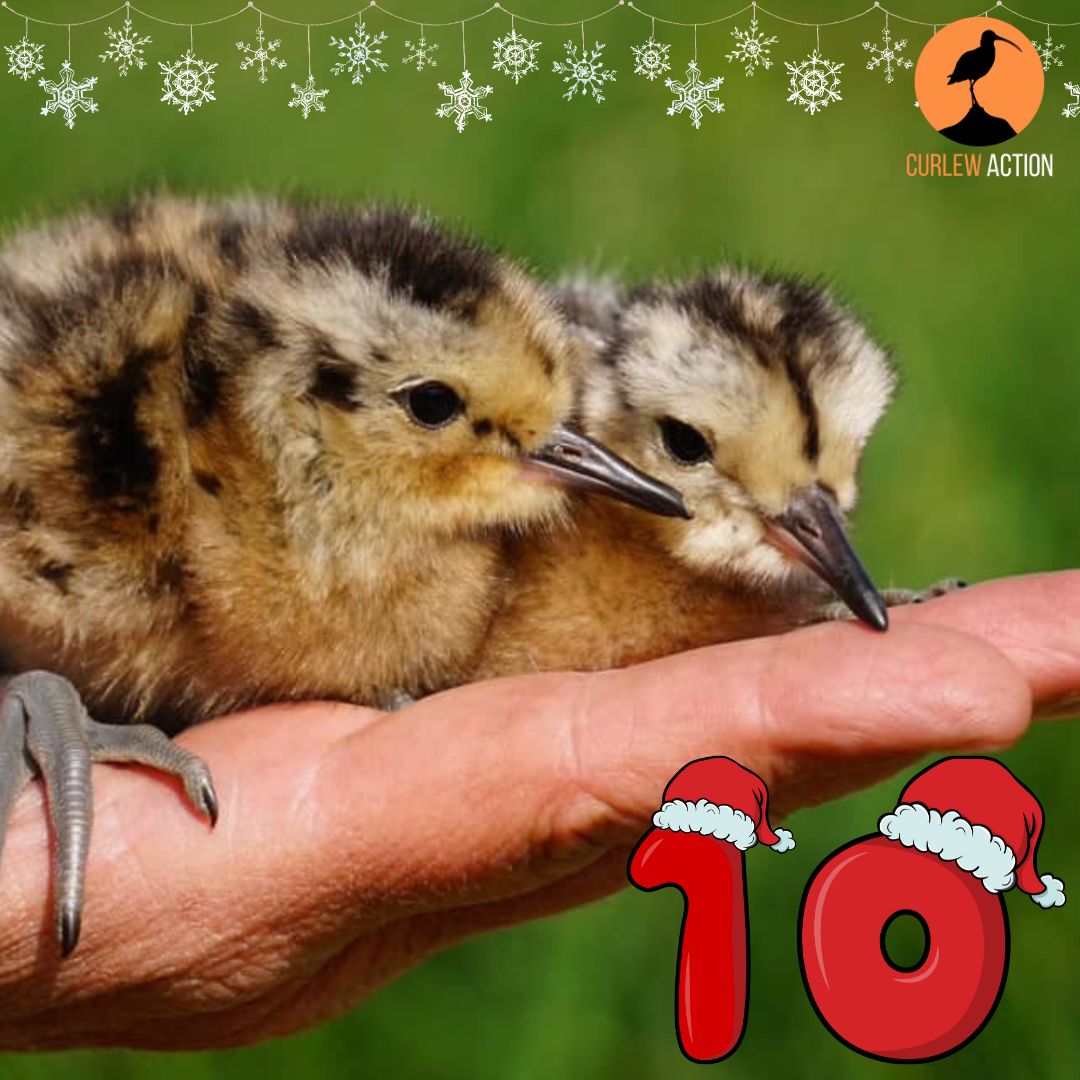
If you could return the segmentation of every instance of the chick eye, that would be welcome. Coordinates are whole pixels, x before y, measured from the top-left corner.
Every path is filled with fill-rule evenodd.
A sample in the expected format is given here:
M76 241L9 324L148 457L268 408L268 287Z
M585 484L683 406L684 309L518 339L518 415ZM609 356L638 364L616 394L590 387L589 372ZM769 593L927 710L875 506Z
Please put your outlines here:
M464 411L464 403L457 393L450 387L438 381L429 381L403 390L394 395L411 419L416 423L428 429L437 429L447 425Z
M673 459L682 465L695 465L712 458L712 451L703 435L696 428L667 416L659 421L660 432L665 448Z

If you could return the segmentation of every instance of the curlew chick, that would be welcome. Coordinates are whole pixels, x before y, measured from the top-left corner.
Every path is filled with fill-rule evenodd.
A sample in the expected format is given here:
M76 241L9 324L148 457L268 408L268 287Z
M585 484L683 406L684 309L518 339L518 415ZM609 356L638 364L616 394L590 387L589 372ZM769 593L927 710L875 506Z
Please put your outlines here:
M415 215L391 210L344 212L250 200L220 203L149 198L107 216L90 215L15 237L0 253L0 647L7 676L0 683L0 835L14 796L36 770L46 781L58 848L57 927L65 954L76 945L91 809L90 760L136 760L180 775L194 804L213 820L217 803L207 769L163 735L226 710L290 698L330 698L375 704L460 682L468 672L501 596L501 538L559 518L566 501L561 486L578 484L663 513L686 513L678 496L565 425L574 397L565 330L542 292L504 259Z
M584 350L591 355L579 403L583 427L642 468L680 488L693 515L690 521L653 521L623 508L581 504L573 528L514 551L515 578L477 668L480 677L537 669L600 668L630 663L692 647L779 632L810 622L853 614L879 631L888 627L886 604L935 595L950 583L924 593L878 592L848 540L846 517L856 504L858 466L865 444L892 397L896 381L889 358L854 317L817 288L795 280L723 268L689 284L648 286L624 297L610 282L573 282L556 294Z

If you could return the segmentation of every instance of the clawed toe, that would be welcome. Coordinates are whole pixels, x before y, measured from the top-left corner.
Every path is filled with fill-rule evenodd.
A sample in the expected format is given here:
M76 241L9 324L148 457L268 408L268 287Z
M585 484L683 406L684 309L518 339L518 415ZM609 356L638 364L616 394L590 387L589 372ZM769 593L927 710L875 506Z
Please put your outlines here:
M0 855L10 809L18 793L36 771L45 784L52 829L55 838L56 930L63 956L72 953L80 936L86 865L93 812L91 762L136 762L179 777L191 804L214 824L218 816L218 803L209 770L199 758L171 742L160 730L146 725L111 725L91 720L75 687L65 678L42 670L11 676L0 682Z
M218 817L218 802L209 770L203 761L193 754L172 742L157 728L147 725L111 725L89 720L87 733L93 761L123 763L128 762L141 764L175 776L182 781L189 802L214 825Z
M887 589L882 594L888 606L893 607L922 604L927 601L967 588L969 583L959 578L945 578L922 590L915 590L899 588Z
M387 694L379 704L382 710L388 712L395 712L415 703L416 698L404 690L398 689Z
M952 592L962 590L968 588L968 582L959 578L946 578L929 587L926 592L934 596L946 595Z
M913 593L913 599L909 602L920 603L968 588L968 582L958 578L945 578L922 590Z

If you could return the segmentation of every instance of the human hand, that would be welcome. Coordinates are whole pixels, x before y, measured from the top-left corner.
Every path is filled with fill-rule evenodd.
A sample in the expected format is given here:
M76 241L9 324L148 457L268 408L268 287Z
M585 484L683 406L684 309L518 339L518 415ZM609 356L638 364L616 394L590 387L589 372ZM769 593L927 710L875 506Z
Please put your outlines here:
M154 776L135 768L95 767L96 807L82 942L76 954L61 964L53 934L44 797L35 784L14 809L0 873L0 1047L12 1048L112 1045L179 1048L237 1045L291 1032L341 1013L419 960L465 936L568 908L619 888L628 851L647 826L668 778L692 758L726 753L757 773L770 785L773 818L874 782L930 751L985 751L1010 745L1025 732L1033 711L1080 710L1080 571L995 582L893 614L893 629L884 636L854 624L829 624L777 637L698 650L622 671L517 677L461 688L388 715L332 703L276 706L219 720L190 731L180 740L211 765L221 800L222 817L214 833Z

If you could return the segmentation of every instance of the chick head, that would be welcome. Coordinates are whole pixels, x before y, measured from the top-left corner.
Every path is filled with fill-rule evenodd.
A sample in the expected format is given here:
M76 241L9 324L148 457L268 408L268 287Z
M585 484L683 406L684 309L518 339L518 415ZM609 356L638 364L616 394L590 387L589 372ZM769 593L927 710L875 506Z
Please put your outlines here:
M817 287L789 278L756 276L733 268L722 268L692 283L646 287L626 297L617 326L589 366L581 402L584 428L640 467L683 491L693 520L656 523L663 542L673 557L697 572L721 576L755 587L770 587L809 568L827 581L857 615L882 629L887 623L884 605L847 541L844 519L856 504L858 466L867 441L889 402L897 381L889 359L860 322Z
M260 338L278 361L246 365L236 376L251 425L273 441L275 455L294 462L325 498L333 497L348 514L394 515L400 526L430 534L455 534L494 527L522 527L557 515L564 504L563 485L587 487L666 513L685 512L678 494L648 479L565 424L574 406L573 353L566 330L541 289L508 260L419 216L399 210L304 214L277 240L281 258L244 286L252 300L234 304L225 321Z

